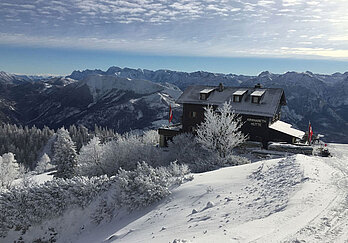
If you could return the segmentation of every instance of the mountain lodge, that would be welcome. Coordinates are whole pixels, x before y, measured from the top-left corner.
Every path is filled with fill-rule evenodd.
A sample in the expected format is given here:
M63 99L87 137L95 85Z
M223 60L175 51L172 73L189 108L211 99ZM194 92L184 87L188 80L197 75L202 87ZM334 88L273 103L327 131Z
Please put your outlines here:
M259 83L253 87L225 87L221 84L217 87L197 85L188 87L178 99L176 102L183 106L182 124L170 126L159 129L160 139L160 146L166 146L168 140L178 134L188 132L194 133L197 125L201 123L204 119L204 107L211 106L216 109L224 103L230 101L233 111L240 116L243 123L241 130L247 136L250 141L254 141L261 142L265 148L269 141L293 143L301 139L305 133L299 130L292 128L290 124L280 121L281 113L281 107L287 104L283 89L279 88L262 88Z

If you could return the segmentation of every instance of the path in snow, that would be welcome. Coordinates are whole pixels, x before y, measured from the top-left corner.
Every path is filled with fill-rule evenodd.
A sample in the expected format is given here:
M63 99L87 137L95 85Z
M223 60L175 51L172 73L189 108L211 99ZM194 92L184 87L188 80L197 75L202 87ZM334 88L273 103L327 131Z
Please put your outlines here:
M300 242L348 242L348 154L347 152L348 146L335 144L330 146L330 151L334 157L330 158L321 158L321 160L335 170L331 173L332 185L335 190L333 195L326 203L326 207L312 218L307 224L307 225L297 232L292 238L297 240Z

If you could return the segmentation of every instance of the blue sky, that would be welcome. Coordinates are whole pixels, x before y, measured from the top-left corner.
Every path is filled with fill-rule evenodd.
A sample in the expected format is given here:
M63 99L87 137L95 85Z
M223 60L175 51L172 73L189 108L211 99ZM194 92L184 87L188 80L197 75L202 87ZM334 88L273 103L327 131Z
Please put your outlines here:
M0 70L17 73L36 73L67 74L76 69L95 68L106 69L110 66L156 69L169 69L187 71L203 70L217 72L244 74L257 74L265 69L277 73L288 71L310 71L318 73L348 72L348 5L346 0L228 0L88 0L63 0L59 1L45 0L1 0L0 5Z

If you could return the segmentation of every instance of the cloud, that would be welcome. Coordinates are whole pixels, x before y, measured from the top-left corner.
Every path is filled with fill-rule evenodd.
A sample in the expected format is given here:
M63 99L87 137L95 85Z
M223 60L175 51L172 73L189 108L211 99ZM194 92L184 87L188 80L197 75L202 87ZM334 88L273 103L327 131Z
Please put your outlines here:
M255 55L292 56L296 57L309 55L321 57L348 58L347 54L348 18L345 12L348 6L347 1L339 0L334 1L304 0L149 0L53 0L1 0L0 5L0 19L1 43L11 43L31 45L56 46L148 52L176 55L201 55L218 56Z

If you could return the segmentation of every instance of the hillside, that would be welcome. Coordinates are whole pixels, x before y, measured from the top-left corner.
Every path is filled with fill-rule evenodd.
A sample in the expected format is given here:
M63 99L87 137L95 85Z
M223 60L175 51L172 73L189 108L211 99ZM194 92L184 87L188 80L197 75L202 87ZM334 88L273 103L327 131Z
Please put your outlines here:
M58 242L179 242L338 242L347 242L348 236L348 216L347 212L348 182L347 175L348 145L329 144L333 157L326 158L301 155L294 155L283 158L265 160L250 164L240 166L223 168L218 170L194 175L194 179L175 189L172 194L155 205L128 213L122 209L118 209L111 220L104 220L98 225L91 222L91 213L99 206L94 204L87 208L70 210L62 216L45 222L45 226L32 226L27 233L22 236L24 241L30 242L35 238L54 235ZM5 239L9 242L18 238L18 233L13 232ZM52 234L48 235L46 228L53 229ZM45 175L42 179L47 180Z
M117 217L111 222L95 229L90 232L83 232L78 238L78 242L172 242L176 239L189 242L285 242L345 242L348 238L347 189L347 177L348 145L330 145L334 157L330 158L310 157L302 155L291 156L287 158L262 161L254 164L232 167L195 175L194 180L183 185L174 191L171 197L150 209L133 213L123 218Z
M85 126L90 129L93 129L95 124L113 129L120 133L132 130L154 128L156 128L162 124L167 124L168 108L170 104L173 106L175 114L174 121L179 121L181 111L175 103L175 99L182 93L180 89L173 85L169 84L160 84L145 80L132 79L103 75L94 75L80 81L68 78L52 78L43 81L27 82L17 85L12 83L0 84L0 90L4 91L0 95L0 115L1 121L25 125L41 127L46 126L56 129L63 126L67 127L73 124L80 124Z
M295 72L289 72L282 74L275 74L265 71L256 76L250 76L231 74L212 73L201 71L189 73L166 70L150 71L152 70L110 67L107 71L95 70L74 71L71 75L64 78L60 77L29 81L18 76L4 73L0 73L0 117L1 121L27 125L35 125L41 127L46 124L52 128L74 124L82 124L93 130L94 123L112 128L120 132L140 129L155 128L159 124L164 124L168 114L168 104L173 103L180 92L190 85L200 84L217 86L221 82L227 86L253 86L259 82L265 87L279 87L284 89L287 100L287 106L283 107L281 119L306 132L310 120L315 133L323 134L325 142L335 142L348 143L348 72L329 75L315 74L308 72L299 73ZM177 105L174 111L174 122L180 122L181 110ZM158 90L151 94L146 90Z

